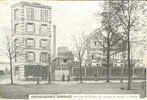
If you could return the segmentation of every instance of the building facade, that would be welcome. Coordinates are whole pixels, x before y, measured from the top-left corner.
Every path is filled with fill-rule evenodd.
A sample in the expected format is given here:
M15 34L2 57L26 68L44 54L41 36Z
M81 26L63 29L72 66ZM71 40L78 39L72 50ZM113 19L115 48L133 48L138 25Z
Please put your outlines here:
M101 66L102 65L102 61L104 56L104 54L102 50L103 48L102 49L103 41L103 36L101 34L97 34L97 30L96 30L92 32L89 36L86 41L87 46L86 51L87 59L86 63L87 61L87 65L96 66ZM99 38L99 42L98 40Z
M87 67L98 67L98 73L102 73L101 72L104 71L103 76L106 75L107 71L107 51L105 51L102 47L106 45L108 45L101 42L103 41L103 37L96 29L95 31L91 33L87 40L87 51L86 49L87 57ZM120 75L121 70L126 76L128 73L128 63L127 46L127 41L120 41L117 45L117 42L115 47L113 47L114 51L110 51L110 61L109 61L111 73L109 74L112 76L116 76ZM143 60L145 53L145 43L144 39L140 40L131 40L130 43L131 47L130 49L130 53L131 65L133 73L133 76L136 76L136 74L142 75L143 77L144 73L144 70L145 66ZM119 46L119 49L115 49L118 48ZM114 39L116 38L115 36ZM102 71L101 70L102 68Z
M9 62L0 61L0 71L3 71L5 73L9 73L10 71L10 66Z
M14 62L14 73L17 73L18 77L20 80L24 80L34 78L39 76L40 77L43 79L47 77L47 68L49 60L51 53L51 7L49 6L44 5L36 3L23 2L19 2L21 3L14 4L11 9L11 26L12 26L11 30L12 34L12 38L13 42L12 41L13 49L16 52L15 55L13 62Z

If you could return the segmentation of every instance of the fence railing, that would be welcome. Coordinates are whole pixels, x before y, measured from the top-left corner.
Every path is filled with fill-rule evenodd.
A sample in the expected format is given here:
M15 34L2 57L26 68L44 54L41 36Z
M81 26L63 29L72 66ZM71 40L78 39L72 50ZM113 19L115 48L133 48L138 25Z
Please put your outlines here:
M102 79L106 79L107 72L107 68L105 67L83 67L82 70L82 75L83 79L89 80ZM128 77L127 78L128 74L128 70L127 68L123 68L123 69L120 67L112 67L110 73L111 73L110 78L111 79L115 79L113 80L122 78L124 79L127 79ZM132 73L132 78L135 79L145 79L146 72L145 68L139 67L141 68L133 68L132 71L133 75ZM74 68L72 68L71 77L74 79L78 79L80 76L80 68L76 67ZM121 71L122 70L124 71Z

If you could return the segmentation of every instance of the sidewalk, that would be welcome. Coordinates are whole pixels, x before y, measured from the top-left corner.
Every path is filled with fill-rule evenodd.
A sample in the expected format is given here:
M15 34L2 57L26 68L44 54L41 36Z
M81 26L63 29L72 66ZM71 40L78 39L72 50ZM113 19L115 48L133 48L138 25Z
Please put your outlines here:
M73 84L78 84L81 82L77 81L53 81L50 83L55 84L68 84L66 85L70 84L68 85ZM28 81L14 80L14 83L17 84L23 85L26 84L37 84L37 81ZM93 83L91 84L98 83L106 83L106 81L104 80L100 80L98 81L83 81L83 83ZM4 80L0 82L0 84L9 84L10 83L10 79L6 79L8 80ZM120 80L111 80L110 83L120 83ZM132 82L138 83L143 82L143 80L133 80ZM41 81L38 83L43 84L48 84L48 81ZM127 83L128 81L127 80L123 80L123 83Z
M23 84L21 85L26 84L37 84L37 81L26 81L18 80L18 78L16 77L14 77L14 83L17 84ZM50 83L57 84L68 84L66 85L70 84L68 85L73 84L78 84L81 82L79 81L53 81ZM1 78L0 83L1 84L10 84L10 76L8 75L4 76L6 77ZM93 80L87 81L84 80L83 83L94 83L92 84L97 83L106 83L106 80L100 80L94 81L96 80L91 81ZM120 80L110 80L110 83L120 83ZM40 84L48 84L48 81L40 81ZM139 83L137 82L142 82L145 80L133 80L133 82ZM127 80L123 80L123 83L127 83Z
M64 82L54 82L54 84L48 85L46 80L43 82L42 81L40 85L36 85L37 82L20 82L23 84L29 84L27 85L6 85L0 85L0 96L3 97L11 99L18 98L18 99L22 98L28 98L26 97L30 94L139 94L144 91L141 90L141 84L139 83L132 83L133 90L127 90L127 83L124 83L123 86L126 89L121 89L121 84L119 83L100 83L98 84L94 82L94 84L90 82L90 84L87 84L87 81L82 84L79 84L79 82L68 82L70 83ZM42 83L44 83L45 81L45 84Z

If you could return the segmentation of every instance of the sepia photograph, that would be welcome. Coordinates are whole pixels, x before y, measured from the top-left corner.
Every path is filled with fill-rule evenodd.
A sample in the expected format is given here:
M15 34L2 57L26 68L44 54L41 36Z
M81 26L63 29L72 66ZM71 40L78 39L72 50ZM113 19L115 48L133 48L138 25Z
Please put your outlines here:
M124 95L136 96L142 99L147 96L146 87L147 47L147 0L115 0L77 1L63 0L59 1L51 0L0 0L0 74L0 99L29 99L34 97L50 99L57 95L63 99L64 95L70 100L73 95L83 95L87 96L96 95L117 95L126 96ZM103 100L101 99L90 99L93 100ZM78 99L72 99L73 100L78 100Z

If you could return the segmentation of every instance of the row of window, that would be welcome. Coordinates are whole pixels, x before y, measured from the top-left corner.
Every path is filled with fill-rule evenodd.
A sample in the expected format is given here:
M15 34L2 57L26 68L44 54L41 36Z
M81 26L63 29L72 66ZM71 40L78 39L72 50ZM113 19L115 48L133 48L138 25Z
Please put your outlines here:
M26 15L28 20L33 20L36 19L34 18L38 16L34 16L38 14L36 14L34 13L40 13L40 20L43 21L49 21L49 14L50 14L48 9L41 9L40 12L37 11L37 12L34 11L34 10L35 9L30 7L26 8Z
M102 41L100 39L99 41L95 40L91 40L89 43L90 47L93 48L98 48L96 47L104 45Z
M98 45L98 42L94 40L91 40L90 43L91 47L95 46L94 47Z
M37 19L43 21L49 21L50 13L51 13L50 10L46 9L36 10L35 12L35 9L31 7L27 7L26 10L26 16L28 20L32 20ZM14 12L14 19L19 19L19 9L15 9Z
M28 62L35 62L35 60L36 56L34 52L27 52L25 55L25 61ZM49 62L48 61L48 53L46 52L41 52L40 55L40 62L45 63Z
M25 46L28 48L35 48L35 40L32 38L27 38L25 41ZM49 46L49 41L46 39L41 39L40 42L40 47L44 49L47 49ZM19 42L18 39L16 39L15 38L14 43L15 48L17 46Z
M26 47L30 48L34 48L35 46L35 40L32 38L27 38L26 41ZM40 47L46 49L44 48L48 48L49 47L48 42L49 41L45 39L41 39L40 42Z
M100 51L98 52L90 52L89 54L91 59L96 59L102 57L102 52Z
M48 34L51 29L49 28L47 24L41 24L39 30L40 33L43 34ZM30 33L34 33L35 31L35 24L33 23L27 23L26 26L26 32ZM19 32L19 24L15 24L14 28L14 32Z
M95 52L90 54L91 59L100 58L101 57L102 59L102 54ZM120 53L113 55L112 58L115 59L122 59L122 53Z

